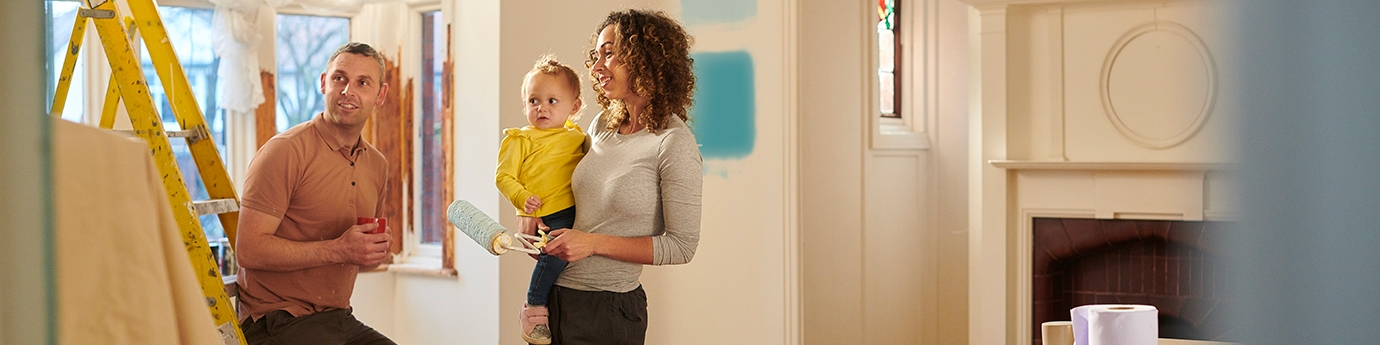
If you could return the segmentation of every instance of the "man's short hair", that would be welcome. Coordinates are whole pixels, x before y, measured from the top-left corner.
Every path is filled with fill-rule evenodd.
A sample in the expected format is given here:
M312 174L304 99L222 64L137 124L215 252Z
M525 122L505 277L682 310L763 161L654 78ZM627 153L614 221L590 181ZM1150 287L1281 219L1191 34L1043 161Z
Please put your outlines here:
M328 64L332 61L339 55L343 53L350 53L364 56L372 58L378 63L380 71L378 77L381 81L384 77L384 73L385 69L383 60L380 54L371 46L367 44L359 42L349 42L337 48L328 60Z

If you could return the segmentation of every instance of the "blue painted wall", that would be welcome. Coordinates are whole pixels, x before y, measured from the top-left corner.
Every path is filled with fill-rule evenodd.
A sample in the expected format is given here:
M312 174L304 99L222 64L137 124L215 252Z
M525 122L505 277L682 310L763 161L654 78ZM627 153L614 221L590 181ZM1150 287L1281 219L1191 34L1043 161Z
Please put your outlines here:
M686 25L693 25L735 22L755 17L757 4L755 0L681 0L682 10L681 18Z
M697 89L693 106L689 109L692 128L701 147L701 154L706 159L740 159L752 153L755 143L755 88L753 63L750 53L739 51L693 53L694 69L697 79Z

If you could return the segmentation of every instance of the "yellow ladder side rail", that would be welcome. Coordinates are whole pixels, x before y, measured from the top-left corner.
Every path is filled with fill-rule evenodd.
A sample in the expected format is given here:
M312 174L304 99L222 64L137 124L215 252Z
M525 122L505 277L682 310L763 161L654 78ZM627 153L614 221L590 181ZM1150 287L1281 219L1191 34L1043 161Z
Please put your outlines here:
M112 129L117 116L118 105L120 100L118 84L116 78L111 77L108 84L103 107L102 116L99 123L99 128L108 129ZM124 25L125 30L134 25L132 18L126 18L127 20ZM132 41L134 33L133 31L128 31L128 40Z
M136 134L148 142L168 194L173 213L188 247L190 259L199 272L195 272L213 318L224 339L231 331L235 340L244 345L244 338L233 308L224 289L216 263L204 238L204 234L183 180L168 138L158 116L141 69L140 62L118 19L112 18L93 18L112 69L112 78L118 79L121 97L124 101ZM108 11L118 17L114 2L104 2L94 10Z
M226 169L190 85L174 49L155 5L152 0L129 0L127 3L134 18L135 23L149 53L155 69L163 85L174 114L182 130L193 130L201 133L201 138L185 138L210 199L234 199L237 206L239 201ZM218 215L232 250L237 238L238 211L222 213Z
M112 129L117 115L118 105L120 100L117 79L112 77L107 88L105 101L103 107L102 116L99 123L99 127L105 129Z
M75 19L71 37L70 37L65 59L49 114L52 116L60 117L66 102L76 61L79 56L80 49L84 40L84 34L86 27L86 18L79 11Z

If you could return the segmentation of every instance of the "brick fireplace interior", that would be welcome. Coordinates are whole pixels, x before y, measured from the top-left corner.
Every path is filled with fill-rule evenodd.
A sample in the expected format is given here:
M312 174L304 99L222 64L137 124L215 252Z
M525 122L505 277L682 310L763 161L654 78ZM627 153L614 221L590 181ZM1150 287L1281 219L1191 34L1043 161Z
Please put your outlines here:
M1033 344L1041 345L1040 324L1046 321L1070 320L1069 309L1088 304L1142 304L1155 306L1160 311L1160 338L1223 341L1231 341L1230 329L1224 326L1225 289L1220 272L1219 253L1213 239L1220 237L1227 227L1225 222L1081 219L1069 218L1033 218Z

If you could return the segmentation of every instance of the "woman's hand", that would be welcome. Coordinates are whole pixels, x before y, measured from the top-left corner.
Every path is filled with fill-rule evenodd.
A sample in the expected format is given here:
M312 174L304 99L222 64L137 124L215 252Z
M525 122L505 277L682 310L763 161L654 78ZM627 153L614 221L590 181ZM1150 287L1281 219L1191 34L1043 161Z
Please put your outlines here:
M596 248L599 243L599 235L592 234L578 230L570 229L559 229L549 233L556 237L549 242L544 249L547 254L555 256L569 262L574 262L585 258L597 254Z

